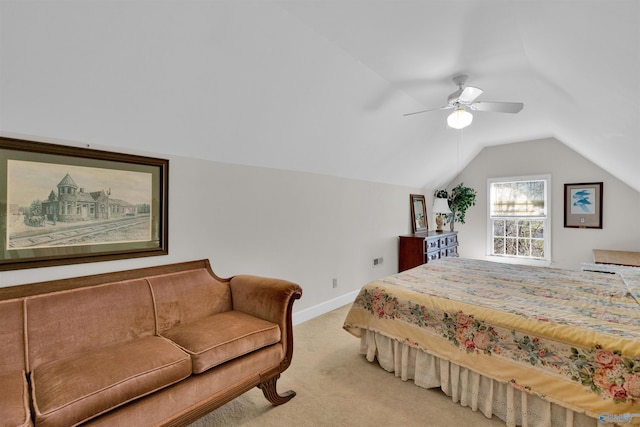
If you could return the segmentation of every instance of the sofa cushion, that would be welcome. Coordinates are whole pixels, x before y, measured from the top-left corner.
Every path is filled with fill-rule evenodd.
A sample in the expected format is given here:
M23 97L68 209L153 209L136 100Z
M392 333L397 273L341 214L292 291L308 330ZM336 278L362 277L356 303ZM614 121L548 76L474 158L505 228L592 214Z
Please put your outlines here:
M152 290L157 312L157 327L159 331L167 329L183 324L187 324L213 314L230 310L232 306L230 289L228 283L216 280L205 268L192 270L149 277L148 281Z
M0 301L0 318L2 325L0 332L0 427L11 426L32 426L29 404L28 388L25 369L24 334L24 315L23 307L24 303L22 299Z
M237 311L230 311L212 315L191 323L178 326L162 332L162 336L174 342L192 356L193 372L197 374L227 361L269 345L279 342L281 338L281 331L277 324Z
M24 326L23 321L24 317L23 310L23 299L14 299L12 300L0 301L0 318L2 322L2 326L0 329L0 374L19 371L26 371L24 351Z
M141 338L77 355L65 359L55 360L38 366L31 373L32 395L36 426L53 426L74 425L130 401L175 383L189 376L192 370L190 357L172 343L161 337L154 336Z
M28 297L25 302L28 372L47 362L73 357L80 353L91 351L140 337L155 335L155 315L151 291L147 282L143 279L138 279L81 288Z
M26 379L26 375L24 371L15 371L0 375L0 427L10 427L32 426L29 406L28 391L28 387Z

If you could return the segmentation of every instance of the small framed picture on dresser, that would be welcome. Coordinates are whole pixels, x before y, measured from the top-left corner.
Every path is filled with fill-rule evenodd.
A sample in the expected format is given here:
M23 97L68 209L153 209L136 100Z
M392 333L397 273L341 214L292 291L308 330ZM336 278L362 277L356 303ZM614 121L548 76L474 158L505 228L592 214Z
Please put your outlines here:
M428 231L428 226L426 210L425 195L410 194L410 201L411 211L412 227L413 233L422 232Z

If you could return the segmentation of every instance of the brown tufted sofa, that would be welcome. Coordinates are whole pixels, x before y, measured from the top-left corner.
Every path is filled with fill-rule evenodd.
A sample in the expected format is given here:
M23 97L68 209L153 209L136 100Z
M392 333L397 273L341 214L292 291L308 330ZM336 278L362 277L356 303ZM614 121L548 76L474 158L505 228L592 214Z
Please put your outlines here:
M0 426L68 426L75 425L130 426L186 425L254 387L260 387L269 401L276 405L285 403L296 394L291 391L278 395L275 382L290 363L293 350L291 315L293 302L301 296L301 288L296 284L282 280L243 275L222 279L214 274L207 259L190 262L25 285L0 289Z

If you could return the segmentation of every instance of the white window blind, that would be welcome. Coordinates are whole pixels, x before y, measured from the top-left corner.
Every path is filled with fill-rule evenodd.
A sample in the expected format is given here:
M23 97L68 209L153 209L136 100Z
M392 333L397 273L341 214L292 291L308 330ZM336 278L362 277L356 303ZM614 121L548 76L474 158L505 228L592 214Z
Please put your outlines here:
M545 193L546 195L545 186L546 182L543 180L528 180L526 181L494 182L491 186L491 216L501 216L536 217L545 216L546 212Z

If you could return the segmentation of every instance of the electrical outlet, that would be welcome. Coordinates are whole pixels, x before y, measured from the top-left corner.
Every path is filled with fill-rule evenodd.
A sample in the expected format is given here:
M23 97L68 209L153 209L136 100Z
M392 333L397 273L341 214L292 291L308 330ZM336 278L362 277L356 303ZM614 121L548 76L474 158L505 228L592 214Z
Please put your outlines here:
M337 282L337 278L333 278L332 281L332 286L333 288L337 288L338 284Z
M380 258L374 258L373 261L373 265L374 267L379 266L383 264L383 257L378 257Z

